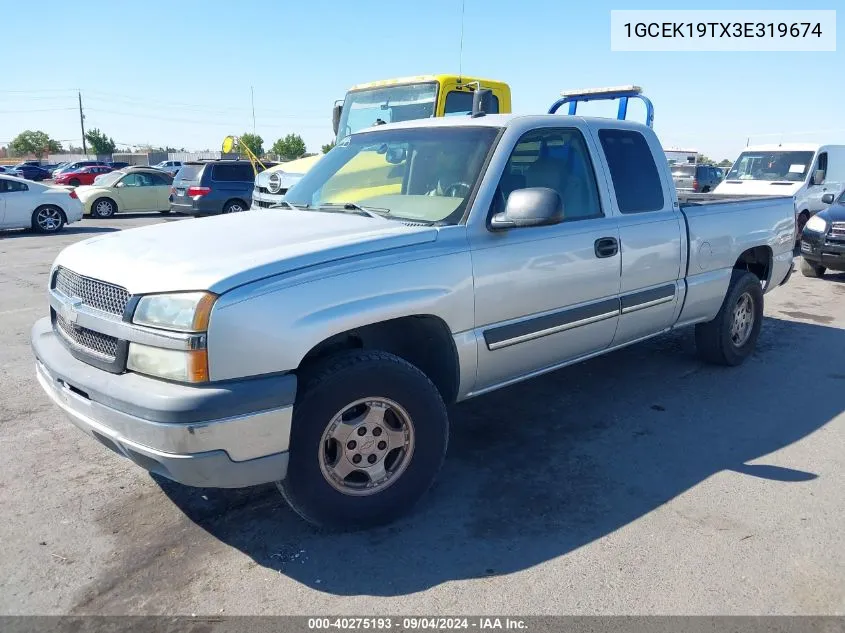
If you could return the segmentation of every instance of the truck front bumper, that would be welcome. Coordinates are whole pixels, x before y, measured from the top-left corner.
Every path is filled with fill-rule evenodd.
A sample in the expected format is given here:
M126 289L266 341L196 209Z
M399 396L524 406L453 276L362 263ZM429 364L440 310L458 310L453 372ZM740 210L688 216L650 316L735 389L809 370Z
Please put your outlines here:
M47 394L81 430L115 452L149 471L186 485L202 487L238 488L285 479L287 469L290 429L297 378L291 374L196 386L176 384L132 373L112 374L93 367L73 357L53 332L49 317L34 324L31 340L36 359L36 374L38 381Z

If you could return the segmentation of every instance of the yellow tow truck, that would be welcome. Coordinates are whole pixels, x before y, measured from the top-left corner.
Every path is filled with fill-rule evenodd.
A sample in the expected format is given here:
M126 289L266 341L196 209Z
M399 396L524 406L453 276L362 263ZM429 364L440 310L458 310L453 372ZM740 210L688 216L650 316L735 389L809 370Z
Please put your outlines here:
M354 86L347 91L345 98L334 105L332 112L332 123L337 140L357 131L377 124L436 117L470 115L476 108L490 114L511 112L511 91L507 83L482 78L442 74L438 75L424 75L376 81ZM280 203L288 188L301 178L323 155L315 155L284 163L257 174L252 201L253 208L267 208ZM372 169L389 168L385 165L365 165L357 164L349 168L360 169Z

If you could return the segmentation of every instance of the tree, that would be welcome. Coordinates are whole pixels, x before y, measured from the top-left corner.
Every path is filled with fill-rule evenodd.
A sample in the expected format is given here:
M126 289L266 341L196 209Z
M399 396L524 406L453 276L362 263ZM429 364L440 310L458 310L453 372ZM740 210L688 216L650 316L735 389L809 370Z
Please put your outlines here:
M284 137L277 140L273 145L271 149L272 153L278 154L284 160L293 160L301 157L306 154L307 149L304 141L300 135L291 133Z
M248 147L251 152L257 156L261 157L264 153L263 140L260 135L248 133L245 133L239 137L238 146L239 151L244 151L240 148L244 146Z
M60 143L52 139L43 131L38 131L26 130L11 141L10 147L16 154L23 155L33 154L40 159L44 154L51 153L58 153L62 149Z
M321 150L322 148L322 153L325 154L335 147L335 143L334 141L330 142L330 143L322 145Z
M731 160L727 159L723 159L718 165L720 167L731 167L733 163Z
M92 128L86 132L85 137L89 144L92 151L97 155L104 154L111 154L115 152L116 148L116 143L112 138L108 137L97 128Z

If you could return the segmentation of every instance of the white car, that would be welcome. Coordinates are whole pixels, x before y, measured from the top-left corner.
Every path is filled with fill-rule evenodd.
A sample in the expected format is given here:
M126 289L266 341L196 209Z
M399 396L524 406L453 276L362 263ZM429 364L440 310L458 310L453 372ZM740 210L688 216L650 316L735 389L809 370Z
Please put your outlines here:
M83 207L75 192L69 189L44 185L19 178L0 175L0 229L31 228L38 233L56 233L66 224L82 220Z
M181 169L182 165L182 161L163 161L153 166L155 168L166 172L172 176L175 176L177 172Z

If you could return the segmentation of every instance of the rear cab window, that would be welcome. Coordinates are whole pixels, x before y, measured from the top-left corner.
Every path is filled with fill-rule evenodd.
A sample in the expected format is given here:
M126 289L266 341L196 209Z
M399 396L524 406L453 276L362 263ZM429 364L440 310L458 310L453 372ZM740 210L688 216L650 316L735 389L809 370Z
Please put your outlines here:
M631 214L662 210L665 202L662 182L651 150L644 136L637 131L620 129L601 129L599 133L599 139L608 164L612 182L620 212L624 214Z

